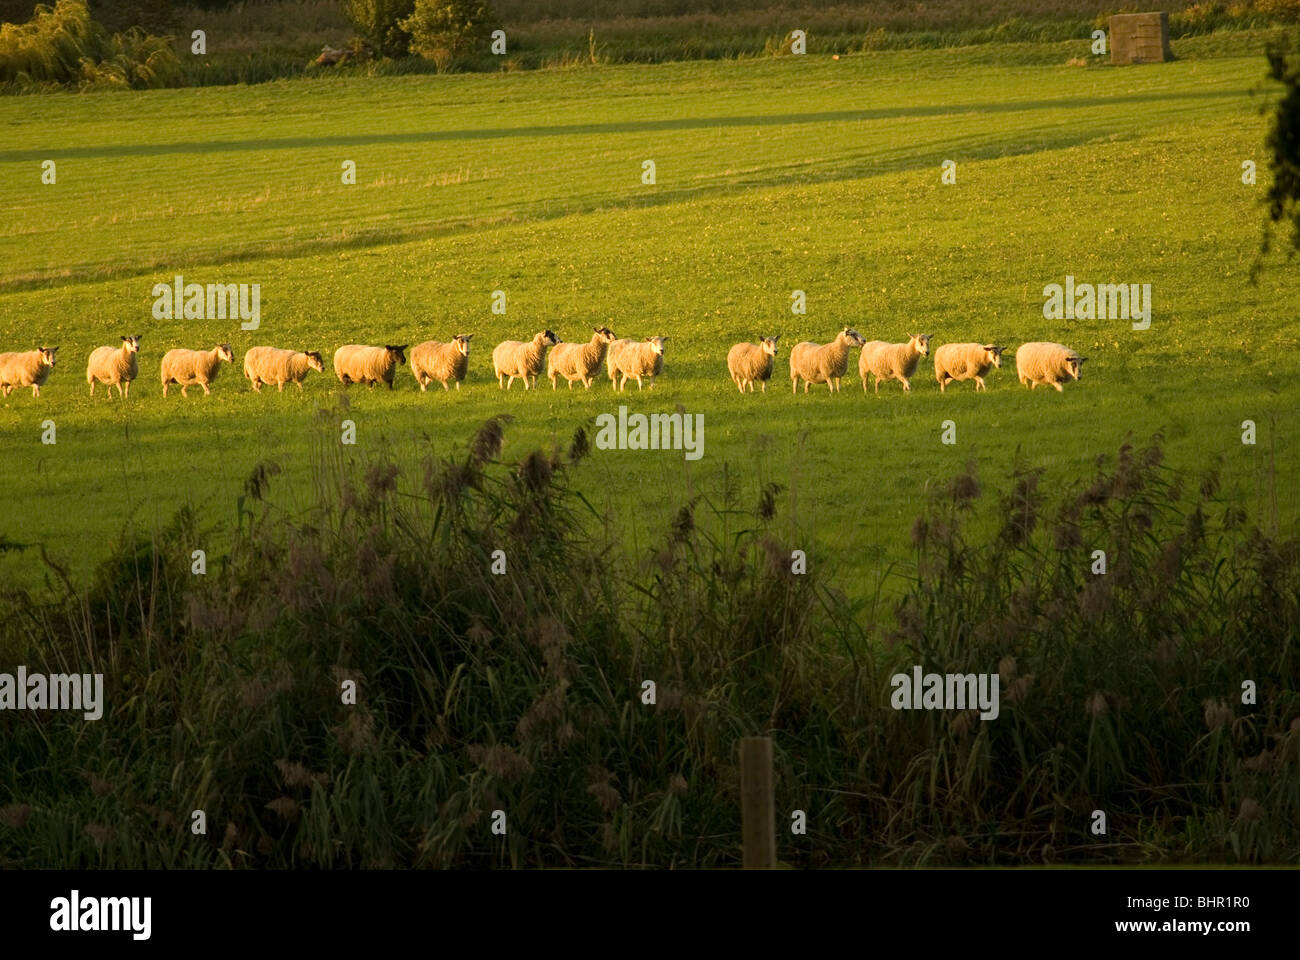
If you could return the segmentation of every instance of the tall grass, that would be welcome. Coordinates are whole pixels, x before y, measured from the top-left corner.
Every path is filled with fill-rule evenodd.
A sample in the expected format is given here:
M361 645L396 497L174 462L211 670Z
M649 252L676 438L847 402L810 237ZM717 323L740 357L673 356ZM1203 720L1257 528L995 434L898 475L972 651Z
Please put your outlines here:
M39 4L32 19L25 24L0 24L0 87L19 90L42 89L55 84L73 85L82 89L121 88L152 88L177 85L181 80L180 66L169 37L150 36L136 28L110 35L92 19L84 0L58 0L53 8Z
M733 486L688 498L645 556L628 556L569 482L588 452L580 430L566 452L534 452L516 464L498 463L505 421L488 421L463 454L403 469L383 457L354 462L331 437L341 411L322 412L312 506L292 515L267 502L278 468L260 464L237 505L239 531L229 555L210 558L206 576L190 574L190 548L203 540L199 517L185 511L153 538L129 535L85 590L52 569L60 597L8 592L0 606L0 670L105 672L109 703L102 721L51 713L0 712L8 762L0 776L0 864L7 866L327 867L722 866L738 862L736 740L760 733L776 738L779 810L808 812L806 837L780 829L780 857L796 865L1160 861L1295 862L1300 845L1300 706L1295 648L1300 548L1250 529L1211 473L1197 483L1161 468L1159 446L1122 449L1076 488L1050 499L1033 472L1018 470L994 500L1005 523L990 543L968 543L962 530L985 494L972 472L953 478L912 528L921 573L892 616L824 582L816 569L793 575L770 485L756 505L737 504ZM889 677L917 665L939 672L999 672L1004 696L997 721L962 712L893 711ZM1093 548L1108 552L1107 574L1092 575ZM1091 834L1093 810L1107 813L1109 833ZM1257 704L1241 704L1243 680L1258 685ZM193 810L206 811L207 834L191 833ZM489 830L496 810L506 814L506 835ZM506 573L491 572L495 550L505 551ZM344 682L356 684L356 705L342 702Z

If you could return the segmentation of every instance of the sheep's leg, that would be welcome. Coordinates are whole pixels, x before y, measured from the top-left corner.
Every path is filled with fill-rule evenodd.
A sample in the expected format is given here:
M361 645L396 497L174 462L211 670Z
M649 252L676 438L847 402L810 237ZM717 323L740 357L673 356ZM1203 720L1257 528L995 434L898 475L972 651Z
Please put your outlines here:
M165 398L168 394L168 382L164 380L162 384L164 395Z
M974 378L977 386L977 390L985 390L986 386L982 377L978 376Z
M880 376L877 374L874 381L874 393L878 394L880 380Z
M93 397L94 395L95 382L93 379L89 381L90 391L90 396Z
M1063 387L1059 381L1053 381L1053 385L1058 392L1063 392Z
M207 381L201 383L205 392L205 396L210 394L210 392Z
M910 392L910 381L905 378L902 380L904 391L906 392Z
M792 393L797 395L797 390L798 380L796 376L792 380Z

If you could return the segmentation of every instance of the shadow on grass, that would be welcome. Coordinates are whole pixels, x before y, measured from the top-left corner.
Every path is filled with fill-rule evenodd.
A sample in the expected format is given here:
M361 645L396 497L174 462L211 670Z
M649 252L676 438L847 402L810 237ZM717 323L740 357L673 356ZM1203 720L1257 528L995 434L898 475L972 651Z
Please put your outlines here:
M680 118L616 122L389 133L369 133L319 137L294 137L266 140L237 140L134 144L106 144L93 146L0 151L0 162L30 162L49 159L102 158L175 154L276 150L537 137L597 135L737 127L856 122L880 120L1109 107L1127 104L1250 97L1249 89L1157 93L1153 92L1109 97L1072 98L981 104L951 104L927 106L909 106L786 114Z

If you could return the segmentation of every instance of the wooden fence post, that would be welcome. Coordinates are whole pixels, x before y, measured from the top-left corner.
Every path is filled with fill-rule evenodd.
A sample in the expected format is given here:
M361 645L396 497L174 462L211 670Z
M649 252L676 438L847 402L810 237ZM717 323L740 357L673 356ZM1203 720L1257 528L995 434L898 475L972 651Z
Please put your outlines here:
M741 738L740 748L741 808L743 860L743 869L775 869L775 817L772 740L767 737Z

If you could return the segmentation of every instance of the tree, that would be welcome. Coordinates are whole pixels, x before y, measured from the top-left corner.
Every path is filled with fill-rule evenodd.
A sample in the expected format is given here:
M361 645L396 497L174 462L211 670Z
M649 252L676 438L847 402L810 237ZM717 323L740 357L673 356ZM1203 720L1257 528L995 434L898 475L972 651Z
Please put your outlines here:
M1290 223L1292 255L1300 246L1300 33L1295 33L1273 45L1268 49L1269 75L1284 85L1283 94L1278 103L1266 144L1271 154L1270 165L1274 180L1267 195L1268 217L1260 256L1270 251L1272 223Z
M478 42L485 42L496 25L494 15L485 0L415 0L414 12L402 22L402 27L411 35L410 52L442 63L464 54Z
M408 54L411 37L400 21L411 15L415 7L415 0L343 0L343 11L354 28L380 55L395 58Z

